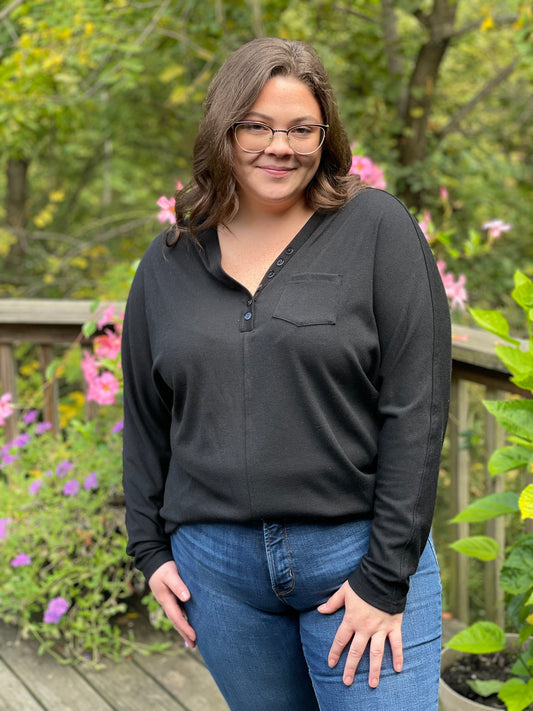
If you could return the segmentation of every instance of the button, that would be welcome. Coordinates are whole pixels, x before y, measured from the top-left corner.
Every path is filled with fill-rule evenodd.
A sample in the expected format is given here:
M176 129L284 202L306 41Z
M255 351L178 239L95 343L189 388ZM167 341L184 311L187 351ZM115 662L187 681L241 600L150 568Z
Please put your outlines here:
M283 265L285 260L281 258L277 260L276 263L277 266L281 266Z
M285 250L286 254L293 254L294 250L293 248L289 247Z
M271 271L267 273L267 278L270 279L274 277L275 275L275 271Z
M247 305L251 306L253 303L253 299L248 299L247 301Z
M244 319L248 321L249 320L252 318L252 313L250 312L248 312L244 314Z

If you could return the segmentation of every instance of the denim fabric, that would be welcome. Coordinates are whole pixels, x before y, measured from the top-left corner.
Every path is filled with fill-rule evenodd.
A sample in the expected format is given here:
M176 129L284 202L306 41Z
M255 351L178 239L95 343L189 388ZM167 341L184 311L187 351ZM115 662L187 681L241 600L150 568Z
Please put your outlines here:
M187 615L197 634L199 650L232 711L436 711L438 706L441 618L441 588L437 562L432 542L428 542L410 586L402 629L405 667L401 673L394 672L388 642L385 651L379 686L375 690L368 686L368 648L359 665L354 682L349 688L344 685L342 679L346 650L334 670L327 666L328 651L343 615L343 609L332 615L322 615L315 609L338 589L358 564L368 545L370 521L359 521L337 525L263 523L250 525L206 524L183 524L172 536L172 550L181 576L190 589L191 599L186 605Z

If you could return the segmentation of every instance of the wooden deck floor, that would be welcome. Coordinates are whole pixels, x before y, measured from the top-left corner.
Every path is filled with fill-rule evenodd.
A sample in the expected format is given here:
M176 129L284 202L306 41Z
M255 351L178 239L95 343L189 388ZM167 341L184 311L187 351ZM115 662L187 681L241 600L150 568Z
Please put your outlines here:
M37 655L38 644L33 641L17 639L17 630L0 622L0 711L153 711L229 711L227 706L197 652L186 650L177 640L169 652L150 656L138 655L118 663L109 663L105 669L97 671L88 666L77 667L60 665L50 654Z
M206 669L199 654L185 649L177 639L167 654L138 655L118 663L109 663L105 669L96 671L90 667L61 666L50 654L37 655L37 642L18 639L16 629L0 622L0 711L153 711L230 711ZM444 622L443 637L445 641L464 625L452 620ZM154 641L163 639L161 633L143 630L143 640Z

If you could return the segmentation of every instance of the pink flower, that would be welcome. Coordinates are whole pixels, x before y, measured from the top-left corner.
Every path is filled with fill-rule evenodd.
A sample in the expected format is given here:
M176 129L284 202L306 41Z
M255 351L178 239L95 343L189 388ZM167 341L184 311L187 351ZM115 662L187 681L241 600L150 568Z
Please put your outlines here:
M122 431L124 427L124 423L122 419L121 421L118 422L112 427L111 432L115 434L120 432Z
M69 604L62 596L51 599L43 616L43 621L46 623L57 624L69 608Z
M97 337L94 340L96 358L100 359L104 358L112 360L116 359L120 353L121 343L121 336L110 329L106 329L105 334Z
M11 560L11 565L13 568L26 566L31 564L31 557L24 553L19 553L16 557Z
M87 401L94 401L101 405L114 404L115 400L115 395L119 392L120 388L119 382L112 373L106 371L101 375L94 377L89 383L87 394Z
M352 163L349 174L357 174L362 178L360 179L373 187L383 189L386 187L386 182L384 179L384 172L369 158L365 156L353 155L352 158Z
M450 300L452 311L458 308L461 310L465 310L465 302L469 299L465 288L466 278L464 274L461 274L456 280L453 274L446 272L446 263L441 260L437 260L437 266L445 289L446 295Z
M183 188L184 187L180 180L177 180L176 186L176 190L179 191L181 191Z
M80 483L76 480L71 480L66 482L63 488L63 494L66 496L75 496L79 493L80 489Z
M81 367L85 380L89 385L98 375L98 367L95 356L84 350Z
M482 228L488 230L488 234L491 239L498 239L503 232L509 231L512 227L512 225L504 222L503 220L498 219L494 219L483 223Z
M426 209L423 213L423 218L418 222L419 226L423 233L427 241L430 242L432 238L430 233L432 229L432 225L430 212Z
M92 472L87 475L87 476L84 481L84 486L85 490L89 491L89 490L98 488L98 479L96 473Z
M115 306L112 304L105 309L97 323L98 330L102 330L103 327L111 323L113 323Z
M442 186L441 185L439 193L440 195L440 199L444 202L448 202L449 200L449 193L446 187Z
M175 207L175 199L173 198L168 199L167 197L161 196L156 203L161 209L158 214L158 220L162 223L167 221L171 224L176 224Z
M13 413L14 409L11 403L12 397L11 393L6 393L0 397L0 426L4 426L5 420L9 418Z

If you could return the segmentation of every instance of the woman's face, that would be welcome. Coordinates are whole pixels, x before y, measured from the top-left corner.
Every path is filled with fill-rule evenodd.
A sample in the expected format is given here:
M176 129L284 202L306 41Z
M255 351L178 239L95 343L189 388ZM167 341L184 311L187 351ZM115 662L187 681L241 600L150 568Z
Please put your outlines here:
M233 156L233 169L236 180L240 207L273 211L280 211L305 202L305 189L315 174L320 163L322 148L310 155L300 155L294 152L289 144L287 134L283 133L275 133L271 144L260 153L248 153L242 150L234 139ZM304 124L323 124L324 120L319 104L307 86L299 80L293 77L277 76L267 82L257 100L242 120L247 121L256 121L266 124L274 129L289 129L293 126Z

